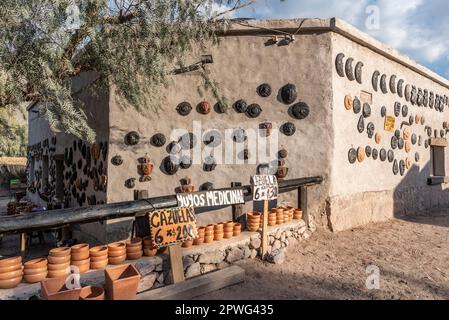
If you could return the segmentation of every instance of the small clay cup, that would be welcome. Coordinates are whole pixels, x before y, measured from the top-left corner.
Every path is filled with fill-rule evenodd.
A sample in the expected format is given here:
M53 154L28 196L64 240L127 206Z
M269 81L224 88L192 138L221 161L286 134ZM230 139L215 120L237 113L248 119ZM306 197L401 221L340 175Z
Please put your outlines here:
M127 248L140 247L141 249L142 245L142 238L138 237L134 238L127 242L126 245Z
M221 231L223 231L224 225L223 223L217 223L219 224L215 224L214 227L214 232Z
M233 231L235 231L240 230L241 232L241 227L242 227L240 223L235 223L234 226Z

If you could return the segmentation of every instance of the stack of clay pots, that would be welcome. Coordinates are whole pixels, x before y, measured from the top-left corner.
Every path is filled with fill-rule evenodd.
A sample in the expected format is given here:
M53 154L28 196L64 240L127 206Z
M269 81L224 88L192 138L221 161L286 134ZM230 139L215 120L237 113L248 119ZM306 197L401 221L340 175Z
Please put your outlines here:
M276 209L272 209L272 211L268 213L268 226L275 226L277 223L277 214Z
M303 215L302 210L298 208L299 209L296 209L294 210L293 219L297 220L301 220Z
M104 269L108 264L108 247L106 246L99 246L92 248L89 250L90 256L90 268L93 269Z
M193 246L193 240L188 240L186 241L185 241L182 243L182 247L185 248L189 248Z
M282 208L278 208L274 209L276 210L276 223L277 225L285 223L284 222L284 209Z
M143 254L142 245L142 238L136 237L127 242L126 245L127 259L130 260L136 260L141 258Z
M214 225L212 224L210 224L206 226L205 229L204 243L211 243L214 239Z
M36 283L41 281L46 278L48 273L48 269L47 267L48 263L47 259L43 258L37 258L39 259L34 259L29 261L24 264L24 280L28 283Z
M248 212L247 215L247 227L248 231L252 232L256 232L259 228L262 214L258 212Z
M48 277L51 278L66 277L70 272L71 248L67 247L61 247L50 250L48 257L48 266L47 264L48 272Z
M114 265L119 265L126 261L127 255L126 244L123 242L116 242L108 245L108 258L109 264Z
M233 236L235 237L240 236L241 232L241 224L239 223L234 223L233 228Z
M23 277L22 264L22 258L19 256L15 257L7 258L0 260L0 289L7 289L14 288L21 282Z
M234 223L233 221L229 221L225 223L224 224L223 230L224 232L224 237L225 239L229 239L233 237Z
M145 256L155 256L157 253L157 248L155 248L150 236L143 238L143 245L144 243L143 251Z
M205 234L206 228L204 227L198 227L197 230L198 236L197 238L193 240L193 245L200 245L204 243L205 238Z
M89 244L83 243L82 244L78 244L71 247L71 264L79 268L79 273L82 274L90 270L90 259Z
M224 224L222 223L218 223L214 225L214 241L219 241L223 239L224 235Z

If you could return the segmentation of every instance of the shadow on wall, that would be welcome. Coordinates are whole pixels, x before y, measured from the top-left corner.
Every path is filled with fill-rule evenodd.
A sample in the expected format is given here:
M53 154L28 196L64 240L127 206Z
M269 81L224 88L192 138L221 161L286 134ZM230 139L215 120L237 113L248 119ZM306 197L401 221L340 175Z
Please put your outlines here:
M410 169L400 183L395 189L393 194L394 204L394 216L395 218L411 222L449 227L448 221L439 221L445 219L438 219L438 215L444 215L449 214L449 189L443 188L443 185L428 185L427 182L430 175L430 164L429 162L421 169L415 165Z

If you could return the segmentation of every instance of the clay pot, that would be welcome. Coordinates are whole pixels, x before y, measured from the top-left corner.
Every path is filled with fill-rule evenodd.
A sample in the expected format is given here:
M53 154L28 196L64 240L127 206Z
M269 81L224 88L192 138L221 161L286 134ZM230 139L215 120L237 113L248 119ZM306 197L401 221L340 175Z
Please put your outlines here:
M4 280L0 280L0 289L9 289L17 287L18 285L22 280L23 276L21 275L17 277Z
M6 273L18 270L22 270L22 264L19 264L15 265L7 267L0 267L0 274L5 273Z
M72 262L77 261L83 261L90 258L89 250L85 250L87 251L77 252L73 252L72 250L71 258Z
M105 272L106 292L109 299L114 300L135 300L137 291L140 279L140 275L137 269L133 265L129 264L118 267L106 269Z
M126 243L126 248L131 248L142 247L142 238L137 237L132 239Z
M48 273L46 270L45 272L34 274L28 275L24 275L24 279L26 282L31 284L39 282L45 279L46 279Z
M119 251L123 251L121 250L126 249L126 244L123 242L117 242L109 244L108 245L108 253L116 252Z
M31 275L38 274L42 273L47 272L48 269L46 265L45 267L37 268L24 268L23 270L23 274L26 275Z
M284 213L284 209L282 208L276 208L275 211L277 214L282 215Z
M223 239L224 235L224 233L222 232L218 232L214 233L214 235L213 240L216 241L221 241Z
M211 104L208 102L204 100L205 101L200 102L198 106L198 111L202 114L206 114L210 113L211 109Z
M13 257L1 259L0 262L0 267L8 267L23 263L22 262L22 257L20 256L16 256L18 257Z
M233 229L234 233L236 231L241 231L241 224L239 223L235 223Z
M64 279L69 275L70 271L70 270L67 266L67 268L59 270L50 270L49 268L47 276L49 278L64 278Z
M9 271L11 272L0 273L0 280L7 280L19 277L23 275L23 274L22 270L18 269L19 270Z
M205 236L213 236L214 235L214 231L205 231L204 237Z
M143 241L143 245L146 247L153 247L154 245L152 241L150 236L148 236L144 238Z
M51 271L55 271L66 270L69 266L70 268L70 260L69 262L58 264L53 264L49 263L47 266L48 270Z
M126 253L133 253L131 254L137 253L141 251L142 251L142 247L130 247L126 249Z
M137 260L141 258L143 254L143 252L141 248L140 251L136 252L131 252L133 253L129 252L127 254L127 259L130 260Z
M229 239L233 237L233 231L229 231L231 232L224 232L223 238L224 237L225 239Z
M44 268L47 269L47 265L48 263L47 259L43 258L37 258L39 259L34 259L26 262L25 264L24 262L24 268L25 270L30 269L40 269Z
M182 243L182 247L184 248L188 248L192 247L193 243L193 241L186 241Z
M149 247L144 247L143 251L145 256L155 256L157 253L157 249Z
M206 226L205 229L205 233L212 231L213 233L214 229L214 225L212 224L210 224Z
M98 257L102 258L106 256L107 258L108 254L108 247L106 246L96 246L98 247L91 248L89 251L91 259L94 259Z
M48 263L51 264L64 264L71 261L71 255L64 256L60 257L57 257L49 255L48 258Z
M229 221L225 223L224 224L224 228L232 228L234 227L234 223L233 221Z
M298 220L302 219L303 214L302 211L303 210L297 209L294 212L294 214L293 219Z
M41 295L44 300L79 300L80 293L81 289L76 289L68 290L65 284L66 280L64 276L64 278L49 279L45 279L41 281Z
M204 236L203 237L194 239L193 241L193 245L198 246L198 245L202 245L205 241Z
M224 227L224 224L222 223L217 223L219 224L215 224L214 227L214 233L217 232L222 232Z
M82 274L88 271L89 271L90 267L90 258L86 258L88 259L77 261L72 261L72 265L78 267L80 275L81 274Z
M114 265L119 265L125 262L127 255L126 257L126 253L124 254L119 256L113 257L110 256L108 259L109 264Z
M101 269L105 268L108 264L109 260L108 261L108 257L106 257L101 260L97 260L93 261L91 257L90 268L93 269Z
M234 230L233 233L233 237L237 237L240 236L241 232L240 230L236 230L238 231Z
M89 244L85 243L80 243L82 244L77 244L72 246L71 248L71 252L72 254L75 253L84 252L89 251Z
M214 238L214 235L205 235L204 239L204 243L209 243L213 242Z
M105 300L105 293L103 288L98 286L89 286L81 288L79 300Z
M69 247L58 247L60 248L55 248L50 250L49 253L50 256L55 257L63 257L70 256L71 252L71 248Z

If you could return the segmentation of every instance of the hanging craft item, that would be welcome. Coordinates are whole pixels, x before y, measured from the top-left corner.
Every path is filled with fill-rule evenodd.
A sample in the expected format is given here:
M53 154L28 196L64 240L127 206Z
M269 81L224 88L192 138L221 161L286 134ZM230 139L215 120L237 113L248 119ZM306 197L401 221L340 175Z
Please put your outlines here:
M380 133L376 133L375 136L375 140L376 144L380 144L382 140L382 135Z
M153 171L154 165L151 160L147 153L145 156L139 159L139 163L138 170L141 175L140 180L140 182L146 182L151 180L151 175Z
M401 150L404 148L405 144L404 140L401 136L398 140L398 148Z
M171 156L167 156L163 161L163 165L165 172L169 175L174 175L178 170L179 166L175 163L172 161Z
M407 84L405 88L405 98L407 102L410 102L411 96L411 91L412 89L410 84Z
M294 104L291 108L291 112L293 116L297 119L302 120L308 117L310 110L309 106L305 103L304 102L300 102L296 104ZM352 100L351 102L351 108L352 106Z
M293 123L289 122L282 124L282 131L286 136L290 136L294 135L296 131L296 127Z
M242 143L246 141L247 140L247 136L245 130L241 128L237 128L239 129L235 129L232 135L234 142L238 143Z
M287 158L288 154L288 151L286 149L282 149L278 151L278 157L279 159L283 159Z
M346 95L344 99L344 105L346 110L348 110L352 109L353 105L353 100L351 96L350 95Z
M192 163L192 161L190 157L186 155L185 155L181 157L180 163L180 167L183 169L187 169L191 167Z
M410 115L409 120L409 124L411 127L414 123L415 117L412 115Z
M157 133L153 135L151 139L151 143L153 146L160 147L164 146L166 142L166 138L164 134L160 133Z
M361 110L361 102L356 96L353 101L353 110L355 114L358 114Z
M395 136L393 136L391 140L391 148L394 150L398 148L398 138Z
M409 128L404 128L403 132L403 136L404 140L409 140L410 138L411 133Z
M399 172L399 168L397 160L395 158L393 165L393 171L394 175L397 175Z
M364 103L363 106L363 111L362 113L364 118L367 118L371 116L371 107L368 103Z
M423 106L424 102L424 97L423 92L421 88L418 89L417 98L417 104L419 107Z
M367 126L367 130L368 138L371 139L373 138L375 130L375 126L374 123L370 122Z
M391 164L393 162L394 158L394 154L393 150L389 150L387 154L388 158L388 160Z
M239 113L245 113L248 107L246 101L242 99L240 99L234 103L234 109Z
M260 85L259 85L257 89L257 93L262 97L269 97L271 95L272 91L270 84L264 83Z
M257 104L253 104L249 105L246 111L246 114L251 118L256 118L261 114L262 110L262 108Z
M401 113L401 106L400 102L395 102L394 109L394 115L397 117L399 117Z
M211 105L208 101L204 100L198 104L198 112L205 115L210 113L211 109Z
M386 161L387 155L387 153L385 149L383 147L380 151L380 158L382 162Z
M372 148L370 146L366 146L365 149L366 158L367 156L368 158L371 157L372 153Z
M382 106L381 111L381 116L382 118L386 117L386 115L387 111L385 106Z
M337 74L341 77L345 77L344 63L343 60L345 56L343 53L339 53L336 57L335 63Z
M276 174L276 176L278 180L282 180L286 178L287 174L288 174L289 168L284 166L284 163L283 163L279 165Z
M401 176L404 176L406 167L406 164L404 160L400 160L399 165L399 171Z
M185 178L181 180L181 184L180 189L181 193L190 193L194 191L194 185L191 184L191 178L187 177L185 177Z
M365 160L366 156L365 152L365 148L359 147L357 151L357 158L358 162L363 162Z
M407 105L403 105L402 108L402 115L404 118L407 117L408 113L408 107Z
M125 144L131 146L138 144L140 139L140 135L135 131L130 131L125 137Z
M417 88L413 85L412 87L410 99L410 103L413 105L415 105L417 101Z
M404 146L406 153L410 153L412 148L412 145L410 141L405 141L405 148Z
M222 114L226 113L227 107L227 105L223 102L218 101L214 106L214 109L217 113Z
M422 116L417 114L415 117L415 123L419 125L420 123L421 125Z
M400 98L401 97L402 99L403 95L403 90L404 80L402 79L401 78L398 82L397 88L397 92Z
M396 94L397 90L396 84L396 80L397 76L395 75L391 75L389 83L391 93Z
M214 187L213 183L209 182L206 182L200 186L200 191L211 191L215 188Z
M388 93L387 86L387 75L385 74L384 73L381 77L380 81L380 85L382 93L386 94Z
M361 116L360 116L357 126L357 128L359 132L359 133L363 133L365 129L365 124L363 115Z
M213 156L209 156L204 159L204 165L203 167L204 171L209 172L214 171L217 165L215 158Z
M429 107L432 109L434 106L434 101L435 103L434 98L434 93L432 92L430 92L429 101Z
M185 150L189 150L194 148L195 147L197 143L197 139L196 135L190 132L183 135L179 138L177 143L178 143L181 148L181 149ZM170 149L176 146L172 142L169 146ZM177 151L178 150L173 150L174 153L177 153L181 151L182 150Z
M416 145L417 141L417 135L413 133L411 136L411 141L413 145Z
M378 86L380 74L380 72L376 70L373 74L372 79L372 84L374 91L378 92Z
M261 136L264 137L269 137L271 135L273 126L271 122L264 122L259 125L259 129L261 132Z
M378 150L374 148L372 151L372 156L373 160L377 160L379 155Z
M290 83L282 87L281 92L281 99L284 104L292 104L297 98L298 93L295 85Z
M364 65L362 62L358 62L355 67L355 77L356 81L360 84L362 84L362 69Z
M176 107L177 112L182 116L187 116L192 111L192 107L190 103L185 101L181 103Z
M351 81L355 80L355 77L353 67L352 65L354 60L353 58L349 58L346 60L345 67L345 71L347 78Z
M408 170L412 167L412 160L411 162L410 158L406 158L405 163L407 171Z
M90 149L90 152L92 159L97 160L100 158L100 147L98 143L93 143Z
M420 157L419 153L415 153L415 162L419 163L418 162L420 161Z
M429 93L427 89L424 89L423 102L424 106L427 107L428 107L429 101Z
M135 186L135 182L136 178L130 178L125 181L125 186L130 189L133 189Z

